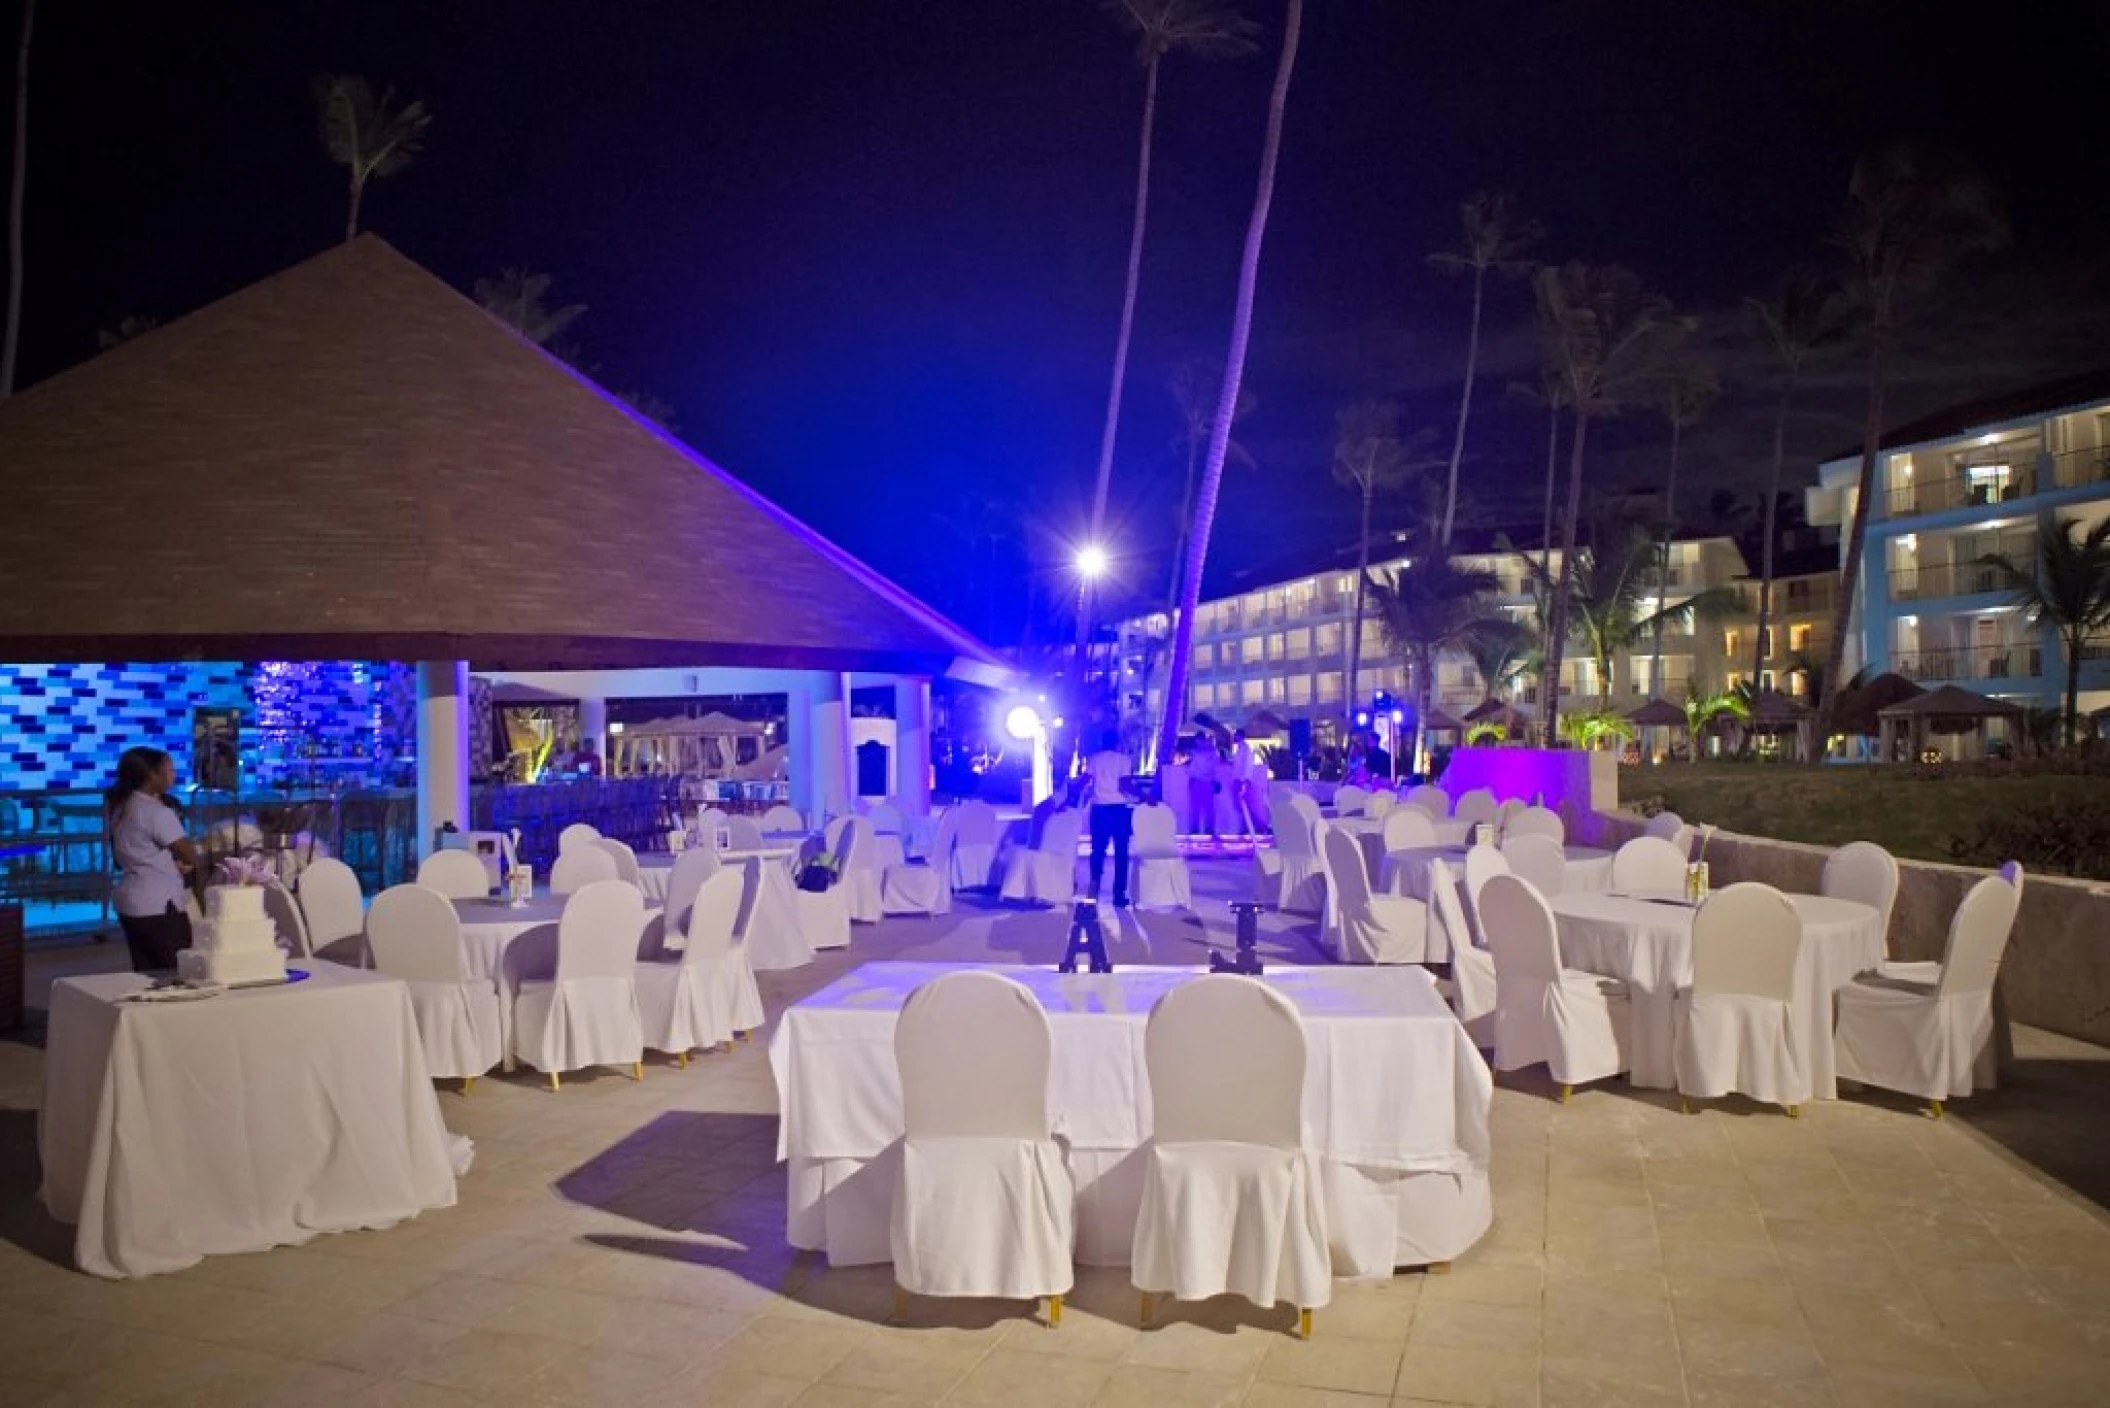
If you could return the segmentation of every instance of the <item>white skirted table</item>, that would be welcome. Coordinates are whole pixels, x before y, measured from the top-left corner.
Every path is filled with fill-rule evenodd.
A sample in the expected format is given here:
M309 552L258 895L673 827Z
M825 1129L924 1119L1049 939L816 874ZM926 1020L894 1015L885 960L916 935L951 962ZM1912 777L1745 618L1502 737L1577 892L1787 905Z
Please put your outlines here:
M1691 983L1691 937L1695 908L1673 898L1644 898L1606 893L1549 896L1557 923L1563 965L1623 979L1632 990L1632 1084L1643 1087L1675 1088L1675 994ZM1786 896L1802 919L1804 939L1794 975L1795 1021L1803 1040L1815 1098L1837 1098L1832 1029L1833 994L1860 973L1873 968L1885 958L1882 914L1870 905L1828 897L1792 894Z
M1462 880L1463 864L1469 848L1463 845L1411 848L1386 855L1380 886L1390 892L1395 872L1398 878L1399 892L1426 902L1430 897L1428 861L1441 860L1450 863L1456 879ZM1612 852L1602 848L1570 845L1563 848L1566 861L1560 893L1594 893L1609 890Z
M1375 884L1383 869L1384 861L1383 819L1363 816L1353 816L1327 822L1331 827L1354 837L1363 848L1367 869ZM1442 820L1433 822L1438 849L1448 850L1462 847L1469 842L1471 823Z
M1305 1088L1305 1142L1321 1156L1335 1273L1346 1277L1382 1276L1399 1267L1449 1261L1472 1246L1490 1225L1488 1114L1493 1082L1484 1062L1420 968L1278 967L1264 978L1298 1005L1311 1041ZM863 965L785 1011L769 1046L781 1105L779 1156L789 1161L788 1239L796 1248L822 1250L835 1265L887 1262L894 1161L888 1154L903 1134L901 1100L892 1042L897 1013L913 989L958 965L885 961ZM1158 997L1199 970L1135 967L1107 975L1060 975L1049 969L996 965L991 969L1022 981L1050 1014L1054 1033L1049 1107L1056 1134L1066 1142L1077 1188L1077 1261L1095 1265L1127 1265L1140 1201L1144 1142L1152 1129L1144 1040L1145 1019Z
M43 1203L53 1217L76 1228L74 1254L79 1269L104 1277L139 1277L180 1270L206 1257L304 1243L323 1233L387 1227L456 1202L456 1178L470 1166L470 1144L444 1128L405 986L396 979L318 961L303 981L179 1002L125 1001L150 985L141 975L114 974L62 979L53 984L39 1131Z

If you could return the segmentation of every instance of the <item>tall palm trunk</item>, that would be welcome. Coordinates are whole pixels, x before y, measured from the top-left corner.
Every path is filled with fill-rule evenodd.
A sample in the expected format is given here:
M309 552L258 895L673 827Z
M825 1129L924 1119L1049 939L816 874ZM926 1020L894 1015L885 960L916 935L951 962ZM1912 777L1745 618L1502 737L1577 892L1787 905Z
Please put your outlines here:
M1869 373L1870 391L1855 509L1838 582L1839 597L1834 612L1832 639L1829 644L1823 678L1819 682L1823 695L1816 715L1819 737L1810 762L1822 763L1844 677L1843 664L1865 546L1867 525L1876 488L1876 476L1884 410L1884 374L1890 319L1887 298L1879 297L1871 329Z
M1554 506L1557 478L1558 453L1559 405L1555 400L1549 406L1549 431L1547 469L1545 483L1541 562L1541 577L1550 577L1550 556L1554 522Z
M1112 469L1144 249L1151 167L1155 107L1160 62L1154 56L1146 67L1146 87L1140 137L1137 182L1125 285L1090 516L1090 542L1100 544L1109 495Z
M345 240L348 244L356 238L363 191L363 182L355 172L349 183L349 199Z
M2088 636L2085 628L2075 627L2065 632L2066 675L2063 714L2063 728L2064 746L2068 749L2076 748L2078 741L2078 700L2080 667Z
M1359 538L1357 552L1357 567L1347 659L1344 700L1348 715L1352 721L1359 696L1359 674L1361 651L1361 636L1366 600L1370 526L1374 496L1374 485L1366 483L1362 490Z
M1762 566L1756 632L1752 653L1751 679L1755 691L1762 676L1766 635L1770 626L1777 526L1777 507L1784 464L1785 425L1797 377L1791 372L1782 392L1777 408L1773 439L1773 455L1763 522Z
M1447 550L1452 540L1460 470L1475 377L1480 336L1484 293L1485 266L1476 264L1474 271L1472 313L1464 383L1448 470L1448 478L1444 512L1439 545Z
M1671 572L1671 547L1676 521L1675 497L1680 457L1682 426L1677 416L1671 418L1672 437L1665 500L1665 524L1659 544L1657 613L1654 625L1649 695L1664 698L1662 675L1666 620L1664 615Z
M1589 417L1578 405L1570 456L1568 492L1563 529L1563 562L1554 593L1545 646L1547 662L1543 690L1543 743L1550 748L1557 743L1560 700L1560 683L1568 621L1569 594L1575 557L1582 484L1582 468Z
M1233 322L1223 382L1211 430L1190 541L1167 686L1168 711L1160 734L1158 757L1171 758L1176 740L1179 716L1172 705L1184 691L1190 662L1193 624L1221 481L1237 407L1252 319L1259 262L1273 193L1287 98L1301 28L1302 0L1288 0L1282 52L1271 95L1257 190L1243 252Z
M23 285L24 247L24 209L26 185L27 129L29 92L29 62L36 0L25 0L18 49L14 134L9 211L9 256L7 305L4 340L0 342L0 399L11 395L15 383Z

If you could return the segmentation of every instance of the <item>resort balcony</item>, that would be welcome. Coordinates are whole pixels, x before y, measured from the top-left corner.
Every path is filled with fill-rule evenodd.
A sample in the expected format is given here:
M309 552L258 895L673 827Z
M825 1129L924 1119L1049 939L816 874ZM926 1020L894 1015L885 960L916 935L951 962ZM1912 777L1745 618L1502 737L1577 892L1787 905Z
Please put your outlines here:
M1960 509L2003 504L2053 490L2110 484L2110 449L2092 448L2051 455L2036 454L2020 455L2011 463L1964 465L1951 475L1921 477L1905 483L1893 483L1886 494L1887 515L1894 520Z
M2043 674L2042 646L2033 642L2018 642L1984 646L1926 648L1892 651L1889 670L1920 683L2037 679Z
M2002 574L1995 568L1974 562L1953 562L1892 569L1889 575L1889 591L1892 601L1918 601L2007 592L2009 588Z

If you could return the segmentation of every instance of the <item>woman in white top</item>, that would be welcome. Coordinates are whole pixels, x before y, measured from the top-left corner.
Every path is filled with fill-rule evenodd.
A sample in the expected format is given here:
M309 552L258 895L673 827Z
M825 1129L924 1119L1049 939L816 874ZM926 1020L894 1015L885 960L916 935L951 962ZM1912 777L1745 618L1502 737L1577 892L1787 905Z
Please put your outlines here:
M167 752L138 746L121 755L115 783L105 794L105 818L111 858L119 873L112 900L130 951L136 972L174 970L177 952L192 945L191 921L185 904L186 872L195 872L199 859L166 795L175 782L174 760Z

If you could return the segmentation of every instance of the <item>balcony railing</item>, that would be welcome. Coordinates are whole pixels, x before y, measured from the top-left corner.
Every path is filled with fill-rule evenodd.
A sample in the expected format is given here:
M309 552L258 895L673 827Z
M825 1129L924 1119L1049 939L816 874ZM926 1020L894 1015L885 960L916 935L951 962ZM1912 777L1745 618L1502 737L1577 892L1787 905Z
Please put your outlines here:
M2032 679L2042 675L2042 648L2036 643L2020 642L2009 644L1893 651L1889 669L1908 679L1923 682L1978 680Z
M1976 466L1975 475L1970 466L1949 477L1931 477L1892 486L1886 497L1889 517L1902 518L1956 509L2005 503L2037 493L2039 456L2018 454L2014 462ZM1989 472L1996 469L2003 472L1996 477Z
M2110 483L2110 447L2069 451L2052 456L2052 484L2059 488L2072 488L2098 484Z
M1998 569L1972 562L1925 565L1891 570L1889 577L1891 598L1897 601L1924 600L2002 592L2008 590L2006 579Z

